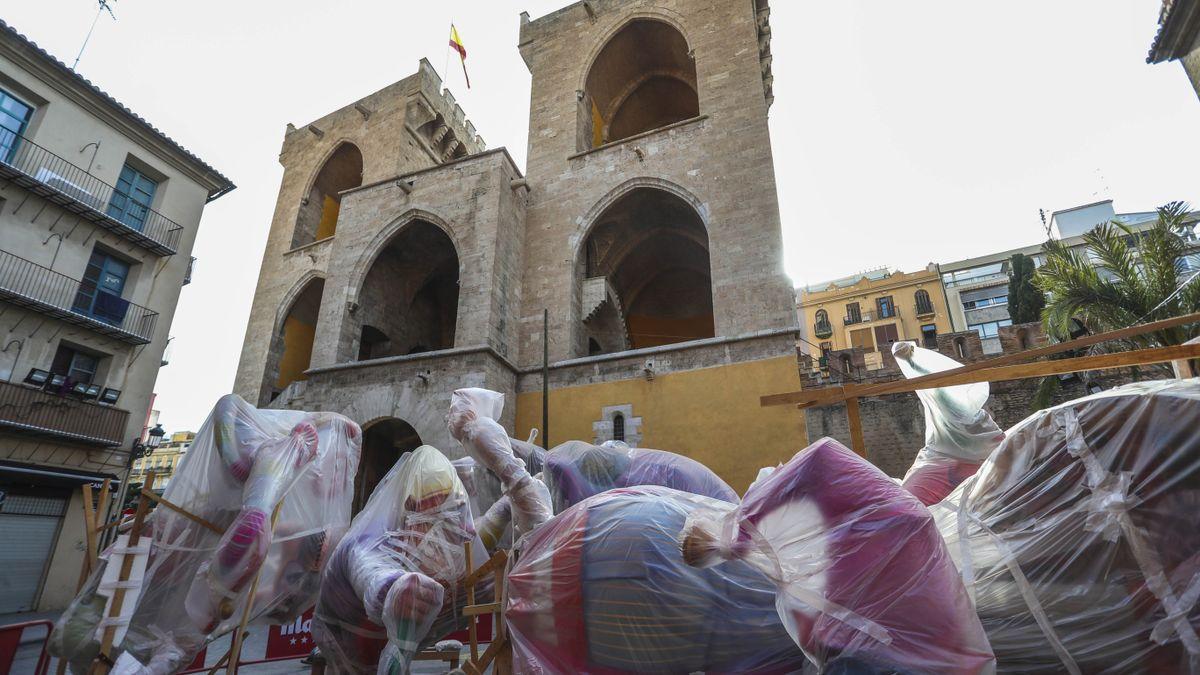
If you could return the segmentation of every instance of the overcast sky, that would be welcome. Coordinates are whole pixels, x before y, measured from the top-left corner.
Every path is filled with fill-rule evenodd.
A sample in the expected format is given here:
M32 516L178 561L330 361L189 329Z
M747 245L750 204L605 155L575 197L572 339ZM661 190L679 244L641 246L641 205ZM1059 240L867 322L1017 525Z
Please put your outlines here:
M1160 0L1021 0L1005 3L952 0L775 0L772 10L775 98L771 119L788 272L799 285L885 265L905 271L1040 241L1039 207L1051 211L1111 197L1118 211L1148 210L1175 198L1199 202L1196 163L1200 153L1200 105L1177 62L1150 67L1143 62L1155 31ZM174 323L171 363L158 375L158 407L167 431L197 428L219 395L230 392L281 174L277 156L287 122L299 126L413 73L423 55L441 72L445 69L449 23L454 20L467 47L473 89L467 91L454 61L447 82L490 148L505 145L521 167L526 157L529 75L516 49L520 11L537 17L566 4L567 0L351 1L303 0L115 0L116 21L102 17L78 67L79 72L230 177L240 187L207 207L194 253L199 259L193 284L184 288ZM6 1L0 16L70 65L97 11L95 0Z

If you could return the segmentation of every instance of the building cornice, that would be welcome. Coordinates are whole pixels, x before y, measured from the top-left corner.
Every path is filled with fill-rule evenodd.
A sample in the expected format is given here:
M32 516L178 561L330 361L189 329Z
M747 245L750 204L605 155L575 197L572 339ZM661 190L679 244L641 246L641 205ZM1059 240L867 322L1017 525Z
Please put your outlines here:
M207 190L210 201L234 189L235 185L222 174L85 78L78 74L0 19L0 56L7 58L119 132L149 149Z

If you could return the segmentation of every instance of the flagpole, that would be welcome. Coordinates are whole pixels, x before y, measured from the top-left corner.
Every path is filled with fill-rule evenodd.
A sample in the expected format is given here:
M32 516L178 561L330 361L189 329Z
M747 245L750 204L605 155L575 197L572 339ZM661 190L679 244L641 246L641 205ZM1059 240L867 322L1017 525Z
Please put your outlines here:
M451 49L449 43L449 36L453 34L454 25L452 21L451 24L451 31L447 34L446 51L446 56L442 73L442 75L445 79L443 82L444 87L448 88L448 80L449 72L448 70L449 56Z

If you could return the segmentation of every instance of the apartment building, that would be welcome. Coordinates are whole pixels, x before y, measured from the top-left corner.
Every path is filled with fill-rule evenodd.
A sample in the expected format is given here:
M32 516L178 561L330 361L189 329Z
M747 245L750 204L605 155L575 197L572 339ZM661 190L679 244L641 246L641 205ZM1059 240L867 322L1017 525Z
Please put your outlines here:
M882 353L896 341L911 340L932 348L936 346L937 336L951 331L948 308L936 265L930 264L926 269L909 273L880 268L799 288L797 293L798 311L806 338L799 343L801 352L820 357L818 363L827 368L826 356L831 352L856 348L864 349L867 369L883 367Z
M147 424L153 389L182 286L190 281L191 252L205 204L235 188L228 179L159 130L4 23L0 22L0 427L0 541L0 613L63 608L73 595L84 550L80 485L124 478L132 443L141 439Z
M1007 307L1012 255L1020 253L1032 259L1036 268L1046 261L1041 243L942 264L940 268L949 308L953 331L975 330L980 336L985 354L997 354L1001 352L999 329L1013 324ZM1124 224L1136 231L1149 228L1158 220L1156 211L1116 213L1111 199L1053 212L1048 222L1050 236L1066 242L1075 249L1086 249L1083 235L1099 224L1110 221ZM1186 267L1181 273L1200 269L1200 257L1192 256L1185 260ZM1196 243L1195 219L1200 213L1193 213L1192 231L1185 236Z

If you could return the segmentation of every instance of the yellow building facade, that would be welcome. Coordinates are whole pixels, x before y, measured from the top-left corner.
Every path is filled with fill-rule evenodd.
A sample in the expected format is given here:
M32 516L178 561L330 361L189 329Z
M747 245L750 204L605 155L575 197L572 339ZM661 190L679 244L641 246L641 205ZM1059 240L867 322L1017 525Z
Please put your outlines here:
M806 338L801 349L817 357L825 352L858 348L867 351L867 367L882 365L880 353L896 341L910 340L924 346L936 345L936 335L952 332L946 297L937 267L932 264L924 270L908 273L879 269L803 288L798 291L798 310Z
M164 442L149 455L135 460L131 475L131 481L144 482L147 473L153 471L155 475L155 485L146 486L153 490L162 490L174 474L179 464L188 451L195 438L195 432L185 431L172 433L169 439Z

